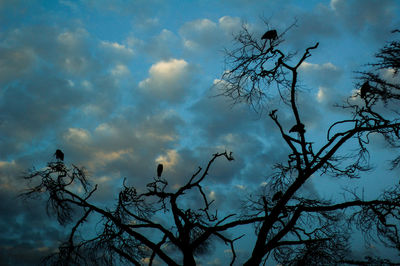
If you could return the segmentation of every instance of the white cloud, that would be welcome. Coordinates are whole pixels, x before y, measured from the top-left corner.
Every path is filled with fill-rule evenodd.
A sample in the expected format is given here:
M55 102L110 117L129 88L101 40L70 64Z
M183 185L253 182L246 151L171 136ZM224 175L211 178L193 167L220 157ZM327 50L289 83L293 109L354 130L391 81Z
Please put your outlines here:
M231 34L235 31L236 31L241 27L242 23L243 23L241 19L237 17L224 16L219 19L219 27L224 30L225 34Z
M122 44L115 42L101 41L100 44L101 48L111 53L112 55L122 57L132 57L134 54L134 52L132 48Z
M180 159L180 157L177 151L177 150L172 149L166 151L166 154L158 156L155 161L157 163L161 163L166 168L164 169L173 170L173 167L177 165Z
M322 64L315 64L309 63L305 61L300 65L300 70L307 71L316 71L321 70L336 71L339 69L331 63L330 62Z
M93 162L96 166L97 164L104 165L112 161L114 161L118 160L122 158L122 156L131 154L133 151L133 149L129 149L131 148L127 149L123 149L115 151L104 151L100 150L94 153L94 157L95 157L92 162L92 164Z
M90 140L91 139L90 134L87 130L80 128L69 128L65 134L64 135L64 139L68 142L74 143L87 144Z
M184 71L188 64L185 60L181 59L180 60L176 59L172 59L169 61L162 61L158 63L157 63L151 67L149 72L151 76L157 77L161 78L165 80L174 80L178 78Z
M339 68L330 62L325 63L321 64L315 64L304 61L300 66L299 70L307 80L307 83L316 86L320 86L331 87L337 83L340 79L343 71Z
M240 19L236 17L224 16L217 21L219 22L214 22L208 19L199 19L191 21L186 23L180 28L179 32L182 38L184 47L190 50L206 50L213 51L220 48L232 41L232 33L239 30L242 23Z
M82 41L86 38L88 37L88 33L85 29L81 28L78 28L74 30L76 31L66 31L62 33L61 33L57 36L57 40L60 44L70 48L70 49L75 48L76 48L82 45Z
M111 71L112 75L116 77L121 77L126 76L130 74L130 71L126 65L121 64L117 64Z
M190 27L191 31L198 32L202 32L204 33L211 32L217 29L217 24L208 19L199 19L187 23L186 25L189 27Z
M336 10L338 5L340 4L341 0L331 0L330 3L330 7L334 10Z
M322 102L326 96L325 95L323 86L322 88L321 86L318 90L317 96L315 97L317 97L317 101L320 102Z
M139 88L141 88L146 94L151 95L152 98L157 99L165 100L174 102L182 100L187 93L188 87L190 80L190 72L191 72L189 64L185 60L181 59L171 59L167 61L160 61L156 64L152 65L149 71L149 78L144 80L139 83Z
M400 74L395 72L395 70L391 68L386 68L388 69L382 69L380 75L381 73L382 78L391 83L398 84L400 83Z
M97 133L109 135L114 133L115 131L115 129L108 124L107 123L103 123L101 124L95 128L95 132Z
M191 40L184 40L183 44L185 48L186 48L190 50L195 50L199 48L200 46L195 42Z

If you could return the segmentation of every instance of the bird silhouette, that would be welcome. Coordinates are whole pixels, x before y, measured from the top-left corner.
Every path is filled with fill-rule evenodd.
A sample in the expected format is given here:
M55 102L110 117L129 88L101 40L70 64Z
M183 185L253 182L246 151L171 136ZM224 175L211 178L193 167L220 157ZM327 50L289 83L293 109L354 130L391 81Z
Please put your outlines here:
M157 176L160 177L161 177L161 176L163 169L163 164L158 164L157 169Z
M368 92L370 92L371 87L370 86L368 81L366 81L366 83L365 81L361 87L360 92L361 99L362 97L364 100Z
M300 133L305 133L306 129L305 131L305 127L304 124L300 123L301 124L297 124L292 127L289 131L289 133L297 132Z
M54 154L55 158L58 160L59 160L63 161L64 159L64 153L59 149L58 148Z
M282 196L283 195L282 191L277 191L279 192L276 192L272 198L272 201L276 201L280 199Z
M265 32L263 36L261 38L262 40L266 39L264 40L273 40L277 39L278 35L277 37L277 31L275 30L270 30L266 32Z

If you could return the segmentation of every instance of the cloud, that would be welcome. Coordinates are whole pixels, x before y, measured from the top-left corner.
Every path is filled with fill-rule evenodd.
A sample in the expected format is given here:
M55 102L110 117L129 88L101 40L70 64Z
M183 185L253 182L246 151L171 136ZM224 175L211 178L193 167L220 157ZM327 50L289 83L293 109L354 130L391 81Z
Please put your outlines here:
M162 164L165 168L166 170L169 169L170 169L177 165L179 158L180 160L179 156L178 151L170 149L172 150L167 150L165 155L161 155L156 158L155 162Z
M396 14L395 12L397 8L396 1L391 0L375 1L373 0L357 1L331 0L330 5L335 14L340 18L349 31L353 34L361 34L369 32L368 36L373 36L373 39L380 40L385 40L389 35L396 20Z
M331 87L340 81L340 79L342 76L343 72L340 68L329 62L321 64L315 64L304 61L299 68L299 73L304 76L306 83L312 86L322 86Z
M232 34L240 29L242 22L239 18L235 17L225 16L220 18L217 22L204 18L187 22L179 29L179 33L183 40L183 44L185 48L191 51L202 51L206 50L215 52L214 51L223 47L227 44L231 42L232 38Z
M0 60L0 84L4 84L26 74L30 70L33 65L35 61L35 57L34 53L31 49L27 48L17 49L9 47L0 47L0 55L2 55L2 60Z
M119 42L100 41L100 49L102 53L102 57L106 58L110 61L114 61L124 63L129 62L135 54L133 48L123 44L117 43Z
M123 63L134 55L132 49L122 44L102 41L92 36L80 25L60 28L56 26L37 25L17 28L3 33L0 45L0 56L7 59L7 63L0 60L0 83L3 88L0 94L0 127L2 134L0 141L1 148L0 155L10 156L28 148L30 144L39 142L46 138L51 138L70 128L77 128L73 124L83 120L91 118L95 119L107 117L116 106L116 101L123 86L122 80L130 78L130 72L127 65Z
M187 182L199 166L204 167L214 152L233 151L234 161L229 162L222 158L213 165L206 180L205 192L214 198L218 207L235 208L241 204L240 198L263 182L267 182L274 163L286 161L288 152L271 120L263 114L256 114L245 105L232 105L222 97L210 97L213 93L202 93L210 86L221 61L219 49L231 44L232 34L241 28L241 18L222 14L236 14L227 3L215 3L214 11L226 4L221 13L196 19L188 13L179 24L165 14L173 9L175 15L181 8L156 1L90 1L75 2L63 0L61 10L39 8L31 9L32 5L23 1L0 1L0 22L5 27L0 33L0 172L0 212L1 216L0 259L14 265L21 262L23 253L29 264L51 251L65 235L45 215L44 201L18 202L14 197L19 190L26 187L17 176L34 165L40 167L49 160L57 147L65 152L65 162L86 166L91 181L100 185L94 200L105 204L114 198L125 177L128 185L134 185L141 189L152 180L159 162L165 165L163 174L172 189ZM312 39L331 40L352 31L352 27L341 29L341 21L350 20L346 10L352 5L341 1L334 3L336 10L323 4L313 9L293 10L282 15L280 1L270 2L280 8L274 25L282 25L298 11L299 27L288 33L288 41L308 43ZM300 68L305 81L316 88L311 99L308 94L299 96L299 108L306 125L308 134L317 128L330 100L337 93L336 85L343 72L335 60L307 62ZM260 11L261 1L252 1L251 6L246 1L238 0L233 4L239 12ZM279 107L278 115L285 130L293 126L293 121L279 103L279 99L273 99ZM367 14L357 18L381 28L380 24ZM265 30L264 25L247 24L260 34ZM367 32L368 27L357 21L357 27ZM125 27L115 28L116 20ZM113 33L106 33L107 26L113 28ZM203 64L205 58L213 64ZM313 192L311 184L306 190ZM382 74L389 77L389 70ZM200 55L194 61L192 55Z
M59 243L60 239L66 239L65 233L54 225L54 223L49 221L45 210L46 202L38 198L34 200L28 200L24 201L20 198L16 198L15 192L8 190L3 185L0 189L0 214L2 218L0 221L0 228L2 228L0 235L0 261L6 265L17 265L38 264L42 258L55 251Z
M156 11L162 10L164 5L163 1L155 0L138 0L130 2L127 2L123 0L116 0L112 1L102 0L81 0L88 8L93 8L99 11L105 12L111 12L121 16L133 16L139 21L149 17L154 17L155 14L159 12ZM155 4L158 8L154 8Z
M144 94L151 98L151 101L159 100L171 102L180 102L188 95L189 91L192 72L193 71L189 63L182 59L171 59L167 61L160 61L152 65L149 71L149 77L139 83L139 87Z
M126 76L130 74L130 70L129 69L126 65L121 64L117 64L111 71L111 74L115 77L117 77Z
M176 164L180 162L180 153L172 148L180 139L178 128L182 126L182 119L175 111L162 109L153 114L145 113L142 108L137 109L132 107L120 112L116 112L113 118L109 118L107 122L100 123L92 129L72 127L65 130L62 135L62 139L59 145L65 153L65 163L72 163L84 166L88 169L90 180L94 183L102 182L96 195L96 199L107 202L115 191L121 186L123 178L127 178L129 184L135 185L140 189L144 188L146 184L150 182L158 161L165 163L165 174L176 173Z
M206 97L217 93L213 90L219 89L215 87L193 104L190 110L193 114L192 123L192 127L197 129L192 136L197 140L198 150L202 149L204 151L198 158L207 158L207 154L212 154L216 152L233 151L234 162L226 162L222 160L216 164L212 174L216 176L216 183L225 183L235 185L235 182L244 182L250 186L257 186L270 175L274 164L287 158L288 151L280 140L278 130L270 118L262 119L249 107L243 104L232 105L225 97Z
M140 50L147 54L156 59L167 60L173 57L177 53L177 49L180 49L181 45L177 36L173 32L166 29L162 29L158 35L153 36L146 41L140 40L136 41Z

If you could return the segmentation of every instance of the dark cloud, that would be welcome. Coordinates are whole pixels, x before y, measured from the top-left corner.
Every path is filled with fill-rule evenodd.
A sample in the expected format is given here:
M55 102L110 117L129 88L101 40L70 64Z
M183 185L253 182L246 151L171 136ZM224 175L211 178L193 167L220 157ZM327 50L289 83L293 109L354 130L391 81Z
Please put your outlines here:
M317 4L312 10L300 9L295 7L282 9L281 14L273 16L271 19L271 24L278 25L281 32L285 30L289 29L284 37L286 41L292 49L303 49L323 39L327 41L337 39L341 34L337 20L334 14L330 8L322 4ZM280 23L282 17L287 18Z
M297 18L299 23L285 37L290 47L299 50L322 40L315 61L307 61L300 69L302 93L298 94L300 114L307 128L307 135L318 137L333 102L345 95L340 90L346 69L336 61L324 58L329 55L339 58L334 46L349 35L363 43L370 38L384 38L394 21L394 1L331 1L331 5L321 4L309 9L296 6L294 0L283 7L281 1L226 1L215 4L214 11L207 17L174 14L170 22L160 14L167 10L167 4L160 1L85 1L75 2L62 0L63 12L54 7L32 7L24 1L0 1L0 23L6 27L0 32L0 165L0 261L10 265L32 264L55 248L67 230L56 226L54 217L47 218L43 200L21 201L15 197L27 185L15 177L34 165L40 167L50 160L56 148L61 148L65 153L65 162L85 166L93 183L100 184L95 199L105 205L114 200L125 176L128 184L143 188L155 176L157 163L164 163L163 177L167 179L172 189L187 182L199 166L204 168L213 153L232 150L235 160L230 162L221 157L211 168L204 187L207 194L214 199L217 207L231 209L241 206L240 200L270 181L274 163L287 161L288 151L276 127L265 113L255 114L251 108L242 104L233 105L224 97L214 97L214 91L204 93L222 67L222 53L217 51L231 44L233 33L239 30L244 20L240 19L237 12L251 12L249 28L260 36L267 28L254 20L265 7L267 13L263 15L281 32ZM288 130L294 124L287 107L276 97L271 100L284 129ZM113 32L108 39L101 39L103 26L115 18L133 21L125 35L124 28L112 23ZM319 183L313 179L301 193L311 197L317 197L316 187ZM199 206L201 200L192 194L187 196ZM55 17L71 12L78 17ZM237 254L248 252L241 248ZM223 263L215 259L214 264Z
M65 238L63 230L56 225L47 215L45 209L46 204L45 201L34 199L24 201L20 198L16 198L16 194L10 191L3 182L0 191L0 228L2 228L0 235L0 259L3 265L36 265L40 264L41 259L53 252L57 249L59 241Z
M3 86L0 103L0 125L3 137L3 145L7 145L8 149L1 149L3 155L13 153L23 148L21 144L39 136L43 137L46 133L55 132L68 128L67 122L73 110L80 109L88 111L88 107L92 107L91 110L97 110L96 115L106 112L115 105L117 80L118 72L105 73L97 71L103 64L90 53L92 43L87 32L83 29L62 30L55 27L39 26L32 28L23 28L12 31L7 34L1 44L0 54L3 58L13 58L10 64L1 64L2 76L0 82ZM40 33L43 38L35 38ZM9 146L14 141L14 148Z
M335 13L343 22L349 31L353 34L364 34L372 40L378 40L387 39L394 24L399 22L396 18L396 11L398 8L395 1L391 0L375 1L376 0L355 1L331 0L331 6Z

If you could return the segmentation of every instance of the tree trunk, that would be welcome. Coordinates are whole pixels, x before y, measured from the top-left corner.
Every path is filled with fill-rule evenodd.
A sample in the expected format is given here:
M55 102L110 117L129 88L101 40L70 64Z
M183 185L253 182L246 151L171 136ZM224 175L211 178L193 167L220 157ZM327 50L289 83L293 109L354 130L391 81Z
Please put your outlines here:
M185 250L184 252L183 265L186 266L195 266L196 264L193 254L193 252L188 250Z
M264 253L263 250L259 250L259 251L254 250L252 255L251 258L246 261L243 265L246 266L250 266L261 265L262 259L264 257Z

